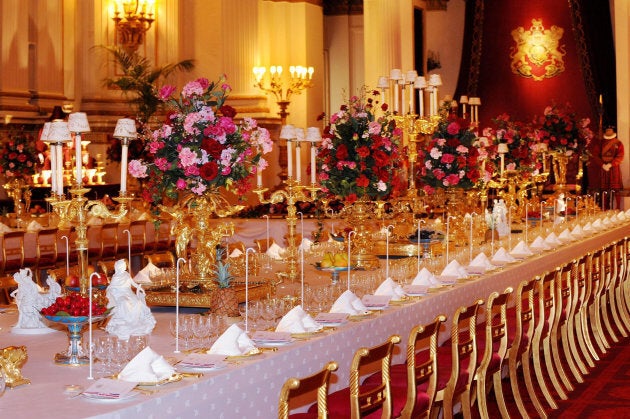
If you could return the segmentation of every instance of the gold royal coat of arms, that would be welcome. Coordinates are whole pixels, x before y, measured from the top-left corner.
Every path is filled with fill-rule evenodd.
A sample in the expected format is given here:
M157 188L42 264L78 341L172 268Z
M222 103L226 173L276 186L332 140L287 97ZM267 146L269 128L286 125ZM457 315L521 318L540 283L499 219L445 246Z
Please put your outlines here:
M517 46L511 48L511 68L513 73L538 81L556 76L564 71L565 67L563 57L566 53L564 45L560 45L560 40L563 36L564 30L558 26L552 25L550 29L545 29L542 23L542 19L532 19L532 25L530 29L526 30L522 27L513 30L511 34Z

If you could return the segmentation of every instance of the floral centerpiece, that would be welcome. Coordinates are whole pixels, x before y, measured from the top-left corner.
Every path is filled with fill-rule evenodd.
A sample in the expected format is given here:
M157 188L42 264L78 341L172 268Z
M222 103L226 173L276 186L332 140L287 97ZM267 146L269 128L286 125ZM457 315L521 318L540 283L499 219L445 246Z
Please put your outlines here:
M332 115L323 135L323 140L319 147L317 156L318 178L324 192L351 203L360 198L381 199L396 193L400 190L401 184L399 169L400 165L399 143L402 136L402 130L396 126L391 114L387 112L387 104L380 105L385 114L375 118L372 98L363 97L352 96L347 104L342 105L339 111Z
M538 149L534 135L530 125L519 121L513 121L508 114L502 114L492 120L495 127L487 127L482 130L483 137L491 140L491 144L485 150L489 157L494 160L499 158L498 148L500 144L505 144L507 151L504 155L504 165L506 170L519 172L523 176L527 177L534 171L540 168L540 163L538 159ZM486 166L487 171L490 168ZM495 160L496 167L498 165Z
M458 118L455 114L451 114L441 120L432 138L419 153L419 160L424 162L420 171L420 182L424 191L428 194L434 193L436 188L455 188L469 189L473 187L480 178L479 165L479 151L477 147L475 133L471 130L469 120Z
M147 143L148 160L130 160L129 171L132 176L145 179L142 198L155 206L166 197L176 200L181 192L187 192L201 197L207 191L223 187L241 196L251 189L251 181L258 171L265 169L268 163L262 155L271 152L272 144L268 131L251 118L244 118L240 125L234 121L235 109L224 104L230 89L223 78L216 82L210 82L203 77L186 84L178 96L172 96L176 88L168 84L160 89L159 95L171 110L164 125L150 133Z
M533 125L537 141L546 145L549 150L561 153L570 156L574 154L583 154L587 150L594 133L589 128L590 122L590 118L578 118L576 114L569 104L563 105L552 104L546 107L542 116L534 118Z
M36 161L37 154L34 147L35 140L32 135L22 132L10 133L8 138L3 140L3 145L0 154L0 165L2 168L2 172L6 178L10 179L21 178L26 180L35 173L37 166Z

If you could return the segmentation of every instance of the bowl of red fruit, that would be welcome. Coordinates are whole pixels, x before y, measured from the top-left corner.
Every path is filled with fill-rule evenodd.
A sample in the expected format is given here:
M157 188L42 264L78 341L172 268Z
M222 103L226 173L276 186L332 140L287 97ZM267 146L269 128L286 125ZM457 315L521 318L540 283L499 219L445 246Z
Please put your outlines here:
M54 322L63 323L83 323L87 322L90 314L90 302L89 298L78 293L72 293L67 295L58 297L53 304L40 310L41 314L47 319ZM110 310L94 301L91 302L93 320L99 320L104 318L108 314Z

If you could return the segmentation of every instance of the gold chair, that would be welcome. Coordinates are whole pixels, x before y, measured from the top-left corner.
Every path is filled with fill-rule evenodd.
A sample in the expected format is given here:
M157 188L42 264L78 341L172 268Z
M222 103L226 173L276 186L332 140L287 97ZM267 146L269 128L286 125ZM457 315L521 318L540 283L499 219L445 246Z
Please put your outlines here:
M330 418L345 417L360 418L372 415L388 418L392 417L392 396L390 378L390 368L394 345L400 343L400 336L393 335L383 343L370 348L364 347L355 352L351 366L349 387L343 389L330 394L328 398L328 405ZM376 385L361 385L361 378L374 372L374 366L380 366L381 381ZM312 406L310 412L314 411ZM401 396L405 398L406 394Z
M483 354L474 377L476 384L477 407L482 418L488 417L487 394L493 387L495 396L502 417L509 417L509 415L503 394L501 378L502 368L507 355L508 345L507 305L513 289L509 287L502 293L494 292L487 298L485 314L485 327L477 332L477 348Z
M483 300L478 300L471 305L460 307L456 310L452 320L451 335L450 343L438 348L438 359L437 390L435 400L435 405L441 405L444 419L451 419L453 415L453 407L457 401L461 402L462 411L465 418L471 418L471 387L477 364L476 323L479 309L483 304ZM440 409L431 409L431 417L437 418Z
M575 346L575 340L570 338L574 335L571 330L573 324L572 320L575 310L575 301L572 288L573 277L576 272L576 261L574 260L561 266L557 269L558 275L556 278L556 310L551 335L551 343L555 361L559 371L563 357L570 371L577 382L581 384L584 380L582 375L588 372L581 359ZM568 391L573 391L573 385L570 381L568 375L559 374ZM560 351L560 343L563 347Z
M116 258L118 254L118 231L119 223L104 223L101 228L100 235L102 247L99 259L106 260L111 260Z
M522 281L517 288L514 307L509 308L507 312L508 320L508 338L511 343L507 354L508 360L510 382L513 395L519 411L524 418L529 416L520 393L518 371L519 361L522 368L522 373L530 400L541 418L547 418L546 413L537 395L532 379L531 363L532 351L532 345L535 329L535 320L534 316L535 308L534 297L535 291L542 278L535 277L529 280Z
M18 285L12 276L2 276L0 279L0 304L5 304L7 305L12 303L11 299L10 294L13 290L17 288Z
M624 290L623 282L626 274L626 264L625 257L626 253L625 248L624 239L617 241L614 245L614 254L613 275L614 282L610 291L612 300L614 300L615 320L618 328L624 337L628 337L628 330L630 330L630 316L624 302L625 298L623 294Z
M123 230L122 238L118 244L117 253L117 258L126 257L141 256L144 254L146 247L146 227L147 221L143 220L130 221L129 227Z
M588 270L589 283L591 291L587 302L589 325L594 339L601 353L605 354L610 347L606 336L602 319L601 304L603 289L603 283L602 279L603 271L603 253L604 249L600 248L593 253L589 261Z
M101 272L105 274L110 281L112 276L115 272L115 267L116 260L99 260L96 265L96 270ZM123 258L128 268L129 266L129 262L127 258Z
M43 282L41 276L41 271L47 269L55 269L57 266L58 251L57 242L57 237L58 229L55 228L40 230L37 234L37 257L34 275L37 282L41 284Z
M546 382L545 377L549 379L558 396L563 400L567 400L567 395L556 373L551 348L550 338L555 314L555 293L557 270L545 272L541 277L536 295L535 309L536 327L532 344L532 354L535 374L540 388L547 402L552 409L557 409L558 406L553 397Z
M174 243L173 242L171 234L171 224L169 220L160 220L159 226L154 230L154 237L152 249L152 253L157 253L171 250Z
M571 333L575 333L580 354L583 356L589 368L595 368L595 363L599 358L590 339L588 312L588 305L591 303L589 295L591 291L589 286L588 273L588 267L592 253L587 253L576 260L576 273L573 277L573 293L575 300L575 312L572 321L573 325Z
M613 328L613 324L610 319L610 318L614 312L611 305L611 295L610 291L612 282L614 257L614 246L611 244L605 246L602 255L602 268L601 279L602 285L601 290L599 308L607 336L615 343L619 343L619 339Z
M290 419L289 413L291 408L291 400L299 399L316 391L317 418L324 419L328 418L327 398L330 379L331 374L338 369L338 364L333 361L329 361L321 370L314 374L303 378L289 378L283 385L280 392L278 412L278 419Z
M412 328L408 339L405 364L392 365L390 369L391 387L393 395L392 417L411 418L429 418L435 395L437 383L437 372L439 367L437 363L437 348L440 329L446 320L446 316L438 315L433 322L426 325L418 325ZM378 385L381 381L381 373L376 373L364 380L362 385ZM398 396L406 393L406 400Z
M24 266L24 231L13 231L2 234L2 261L0 274L5 275L10 275L17 271Z

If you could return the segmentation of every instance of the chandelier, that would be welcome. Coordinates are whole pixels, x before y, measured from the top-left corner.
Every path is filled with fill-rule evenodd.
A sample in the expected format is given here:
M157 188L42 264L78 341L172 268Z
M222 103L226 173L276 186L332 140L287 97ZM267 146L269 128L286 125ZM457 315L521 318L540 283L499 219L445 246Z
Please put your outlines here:
M154 20L154 6L155 0L116 0L114 3L114 15L113 19L115 23L116 41L127 53L134 53L144 42L145 34L150 28Z

